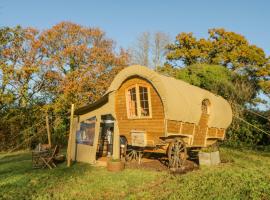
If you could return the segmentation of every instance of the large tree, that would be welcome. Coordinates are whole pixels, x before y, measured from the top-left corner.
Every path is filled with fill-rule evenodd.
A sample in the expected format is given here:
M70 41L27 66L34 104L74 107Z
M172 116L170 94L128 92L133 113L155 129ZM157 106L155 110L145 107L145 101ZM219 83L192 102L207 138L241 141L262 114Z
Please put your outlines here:
M0 115L1 119L0 124L0 140L7 145L2 145L0 149L4 148L8 148L17 144L22 144L23 140L33 134L33 129L30 128L36 120L40 120L41 114L37 110L40 104L44 104L46 102L42 98L41 91L45 84L44 73L40 67L43 63L43 58L41 46L38 36L40 31L32 28L24 28L17 26L18 27L11 28L5 27L0 29L0 89L1 87L0 96ZM36 133L42 131L43 126L34 127ZM25 129L28 131L21 131Z
M45 31L41 34L40 38L46 59L45 67L47 71L47 78L52 84L52 92L56 94L56 99L60 98L62 104L64 98L66 102L80 102L80 104L94 101L104 93L111 81L115 72L127 64L128 54L121 49L118 55L114 50L114 42L106 37L104 32L97 28L84 27L70 22L62 22ZM54 87L58 83L57 87Z
M269 95L270 81L270 67L269 60L262 49L254 45L252 45L247 41L245 37L239 34L221 29L209 29L209 37L206 39L202 38L198 39L191 33L181 33L176 36L175 43L168 45L168 51L167 57L168 61L167 65L175 67L191 65L198 63L215 64L224 66L231 70L240 74L248 75L250 79L257 80L264 92Z
M7 107L13 103L21 107L25 107L29 105L32 101L36 94L39 93L44 83L43 75L40 69L43 61L43 56L41 53L40 42L38 38L38 31L32 28L22 28L18 26L14 28L2 28L0 31L0 60L1 80L0 84L1 90L0 96L2 97L0 102L1 108Z
M131 59L131 63L133 64L137 64L145 66L152 68L156 70L157 68L158 67L163 65L165 61L165 57L167 49L166 48L170 41L170 36L166 33L162 32L158 31L160 32L149 33L151 32L142 32L136 40L133 47L131 48L130 49Z
M78 106L93 102L103 95L112 80L118 71L127 65L128 59L128 55L124 50L120 49L117 54L115 48L115 44L113 40L106 38L105 34L101 29L85 27L69 22L62 22L47 30L41 32L35 29L18 27L12 28L0 28L0 116L1 120L0 124L0 150L12 146L23 143L26 138L30 143L33 142L32 137L40 133L39 139L45 136L44 115L45 111L49 111L50 119L53 129L53 139L61 143L66 141L66 132L68 129L68 116L67 112L71 103L75 103ZM10 144L4 146L2 144Z
M150 64L149 58L151 45L151 34L148 32L142 32L138 37L134 45L130 50L130 54L132 55L132 61L131 59L132 64L137 64L145 66L149 66Z

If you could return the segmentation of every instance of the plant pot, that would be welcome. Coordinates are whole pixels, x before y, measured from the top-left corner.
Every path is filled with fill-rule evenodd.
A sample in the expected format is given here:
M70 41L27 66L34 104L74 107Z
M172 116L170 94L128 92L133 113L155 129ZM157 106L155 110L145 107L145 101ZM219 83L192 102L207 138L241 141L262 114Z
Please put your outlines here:
M214 151L216 152L199 152L199 164L202 165L210 166L212 165L216 165L220 164L220 156L219 151Z
M116 172L121 171L124 169L124 162L120 161L121 160L117 161L111 161L111 160L107 162L107 170L112 172Z

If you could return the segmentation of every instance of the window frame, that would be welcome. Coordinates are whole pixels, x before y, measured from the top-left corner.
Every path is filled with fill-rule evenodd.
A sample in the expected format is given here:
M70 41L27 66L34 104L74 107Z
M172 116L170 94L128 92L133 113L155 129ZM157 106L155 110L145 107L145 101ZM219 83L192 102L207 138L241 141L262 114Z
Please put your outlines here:
M125 89L126 102L127 118L130 119L143 119L152 118L152 112L151 95L150 86L145 84L137 83L132 85L131 85ZM141 87L145 87L147 90L148 103L149 111L149 115L147 116L142 116L141 109L141 103L139 87L141 86ZM133 88L135 88L136 96L137 112L137 116L130 116L130 105L128 104L129 100L128 97L129 99L128 91Z
M201 107L202 113L205 114L210 115L211 109L211 103L209 99L206 98L202 100ZM205 106L206 110L206 112L203 111L203 106Z

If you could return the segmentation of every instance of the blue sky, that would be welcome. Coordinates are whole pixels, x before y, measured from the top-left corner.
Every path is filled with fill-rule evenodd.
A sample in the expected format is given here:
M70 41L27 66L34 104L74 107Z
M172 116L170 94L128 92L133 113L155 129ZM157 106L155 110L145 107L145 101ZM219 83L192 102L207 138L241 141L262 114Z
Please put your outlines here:
M174 38L177 33L184 32L192 32L199 37L206 37L208 28L223 27L227 29L244 35L251 43L263 48L268 55L270 55L270 1L264 0L228 0L224 1L214 0L197 1L193 0L188 1L174 0L163 1L159 0L109 0L105 1L63 0L0 0L0 26L14 26L18 24L24 26L30 26L42 29L48 28L61 21L70 21L87 26L96 26L106 31L108 37L114 39L121 47L130 47L140 32L147 31L163 31L168 33Z

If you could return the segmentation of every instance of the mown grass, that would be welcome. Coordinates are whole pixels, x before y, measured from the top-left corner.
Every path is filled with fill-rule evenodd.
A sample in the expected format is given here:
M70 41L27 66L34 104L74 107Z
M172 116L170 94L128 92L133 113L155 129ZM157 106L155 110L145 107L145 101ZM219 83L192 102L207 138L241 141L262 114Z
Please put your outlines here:
M68 169L64 163L52 170L42 169L34 170L31 166L31 154L28 152L19 152L1 156L6 156L0 160L0 199L104 199L270 199L270 152L263 152L248 150L240 150L225 148L221 148L221 157L229 162L213 167L203 167L199 170L188 173L184 175L173 175L166 172L160 172L136 169L127 169L119 173L114 173L108 172L103 168L96 168L87 164L77 163Z

